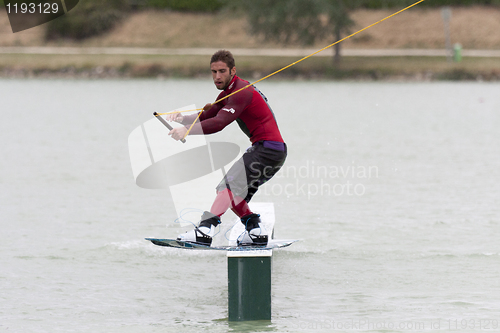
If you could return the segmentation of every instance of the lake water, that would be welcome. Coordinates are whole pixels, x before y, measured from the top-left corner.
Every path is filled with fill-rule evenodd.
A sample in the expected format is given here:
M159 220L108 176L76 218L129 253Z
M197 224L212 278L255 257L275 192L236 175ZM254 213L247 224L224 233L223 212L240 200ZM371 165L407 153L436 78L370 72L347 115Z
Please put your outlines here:
M126 140L132 130L152 117L152 111L166 111L196 102L199 107L213 100L218 92L209 80L143 80L113 81L15 80L1 79L0 84L1 97L0 146L0 331L13 332L336 332L353 331L385 332L500 331L500 85L496 83L410 83L263 82L258 86L269 98L289 148L289 158L281 173L261 190L254 200L276 204L276 237L302 240L288 248L273 252L272 322L232 323L227 322L227 270L225 253L166 249L149 244L143 237L173 237L185 230L174 223L175 212L169 190L144 190L134 184ZM235 124L209 139L236 142L243 150L250 144Z

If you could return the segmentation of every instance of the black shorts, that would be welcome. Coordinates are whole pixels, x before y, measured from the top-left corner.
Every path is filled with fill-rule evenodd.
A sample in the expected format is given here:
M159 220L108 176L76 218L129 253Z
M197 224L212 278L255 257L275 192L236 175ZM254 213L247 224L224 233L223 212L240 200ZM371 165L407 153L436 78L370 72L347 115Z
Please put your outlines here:
M248 149L243 155L229 170L217 187L217 193L227 188L235 195L240 197L249 202L260 186L272 178L280 169L283 165L287 156L286 145L284 151L277 150L265 147L262 142L258 142Z

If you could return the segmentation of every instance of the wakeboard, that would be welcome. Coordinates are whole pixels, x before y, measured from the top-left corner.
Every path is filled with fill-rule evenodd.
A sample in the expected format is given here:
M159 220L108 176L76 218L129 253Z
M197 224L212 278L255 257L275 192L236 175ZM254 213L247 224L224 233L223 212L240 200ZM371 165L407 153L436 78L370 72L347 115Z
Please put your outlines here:
M163 246L177 248L189 249L208 250L231 251L247 251L266 250L270 250L289 246L299 240L282 240L272 239L265 245L228 246L209 246L193 242L182 241L173 239L167 239L145 238L145 239L150 241L154 244L159 246Z

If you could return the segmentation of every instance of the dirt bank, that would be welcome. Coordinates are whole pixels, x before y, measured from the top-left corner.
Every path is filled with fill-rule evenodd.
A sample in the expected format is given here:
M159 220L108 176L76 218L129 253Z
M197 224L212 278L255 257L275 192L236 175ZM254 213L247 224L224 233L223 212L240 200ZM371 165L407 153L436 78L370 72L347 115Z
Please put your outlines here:
M46 43L43 38L44 30L43 26L12 34L6 12L0 13L0 46L31 46L54 45L87 46L166 47L173 48L196 47L253 48L276 48L275 43L265 43L259 38L250 35L245 17L226 12L215 14L198 14L148 10L131 14L111 32L82 42L64 41ZM344 48L443 48L445 41L441 9L413 8L382 23L343 43ZM452 9L451 24L451 37L453 43L458 42L468 49L500 49L500 7L459 7ZM352 16L357 25L351 30L355 31L379 20L391 14L397 10L356 10ZM317 41L316 46L331 44L332 39ZM289 45L294 48L299 45Z

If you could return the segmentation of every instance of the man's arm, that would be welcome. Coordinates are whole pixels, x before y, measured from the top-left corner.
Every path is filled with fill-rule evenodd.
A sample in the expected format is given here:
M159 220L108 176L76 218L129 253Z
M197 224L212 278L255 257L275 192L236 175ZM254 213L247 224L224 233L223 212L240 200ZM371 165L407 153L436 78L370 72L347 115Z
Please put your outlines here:
M218 107L216 115L208 118L208 117L197 123L193 126L189 134L200 135L216 133L220 131L232 122L237 119L244 110L251 102L253 93L249 88L232 96L227 99L227 104L223 107L221 103L215 105ZM213 110L213 106L209 111L211 113Z
M222 107L222 105L207 103L203 108L204 111L200 114L199 121L203 121L203 120L211 118L217 115L217 113ZM198 116L199 112L195 114L187 115L182 117L179 122L184 125L188 125L190 126L195 120Z
M177 140L181 140L185 137L188 130L196 119L200 113L197 113L192 115L186 116L178 116L174 119L186 126L184 126L175 128L168 133L168 135L171 135L173 139ZM197 128L200 124L200 121L205 122L210 119L217 117L219 111L222 107L221 103L215 105L208 103L203 108L204 111L201 114L197 122L193 125L192 129L189 134L208 134L210 133L197 132Z

